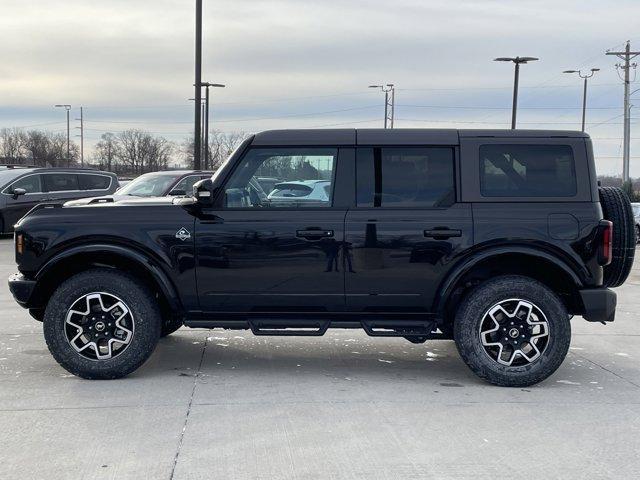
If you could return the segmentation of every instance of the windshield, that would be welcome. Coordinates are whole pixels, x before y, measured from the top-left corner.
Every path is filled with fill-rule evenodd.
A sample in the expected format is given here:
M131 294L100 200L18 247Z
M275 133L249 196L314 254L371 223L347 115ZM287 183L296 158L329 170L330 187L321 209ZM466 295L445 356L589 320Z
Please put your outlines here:
M146 197L163 196L167 190L180 176L179 174L144 174L137 178L118 190L118 195L126 195L142 197Z

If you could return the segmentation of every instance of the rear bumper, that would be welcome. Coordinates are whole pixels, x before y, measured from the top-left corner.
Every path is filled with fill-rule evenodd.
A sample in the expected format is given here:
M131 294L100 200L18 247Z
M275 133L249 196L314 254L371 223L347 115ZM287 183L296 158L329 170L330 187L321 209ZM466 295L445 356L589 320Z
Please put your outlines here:
M612 290L605 288L593 289L580 290L580 294L584 307L583 317L588 321L593 322L610 322L614 321L617 301L617 294Z
M34 288L36 284L36 280L29 280L19 273L15 273L9 277L8 282L9 288L16 302L25 308L29 308L29 300L31 299Z

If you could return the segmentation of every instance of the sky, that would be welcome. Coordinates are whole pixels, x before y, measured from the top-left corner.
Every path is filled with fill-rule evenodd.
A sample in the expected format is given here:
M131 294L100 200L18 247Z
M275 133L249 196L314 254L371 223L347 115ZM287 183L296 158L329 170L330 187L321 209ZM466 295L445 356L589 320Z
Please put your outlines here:
M395 128L509 128L514 67L491 59L501 56L536 56L541 60L521 67L518 127L522 128L580 129L582 82L577 76L561 73L568 69L602 68L589 82L587 131L593 138L598 171L602 174L619 174L622 167L622 116L623 86L615 66L617 58L604 55L608 49L622 50L625 40L632 40L632 48L640 51L640 2L636 0L601 1L589 0L386 0L204 0L203 80L226 84L226 88L212 90L211 129L252 132L277 128L362 128L383 126L383 93L366 87L371 84L392 83L396 85ZM84 107L87 158L100 135L138 127L179 143L192 132L194 64L194 0L2 0L0 27L0 126L46 129L66 133L64 111L52 107L59 103L72 104L72 128L78 126L79 106ZM637 109L632 109L631 175L640 177L640 90L635 95ZM630 88L640 89L640 77Z

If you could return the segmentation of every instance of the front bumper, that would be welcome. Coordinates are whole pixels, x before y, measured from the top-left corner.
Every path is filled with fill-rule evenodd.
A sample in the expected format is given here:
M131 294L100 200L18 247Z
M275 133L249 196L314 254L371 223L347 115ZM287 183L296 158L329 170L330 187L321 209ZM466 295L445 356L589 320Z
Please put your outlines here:
M29 302L36 284L36 280L30 280L19 273L14 273L8 279L9 288L16 302L25 308L29 308Z
M584 307L583 317L588 321L593 322L610 322L614 321L617 301L617 294L612 290L605 288L599 288L597 289L588 289L579 291Z

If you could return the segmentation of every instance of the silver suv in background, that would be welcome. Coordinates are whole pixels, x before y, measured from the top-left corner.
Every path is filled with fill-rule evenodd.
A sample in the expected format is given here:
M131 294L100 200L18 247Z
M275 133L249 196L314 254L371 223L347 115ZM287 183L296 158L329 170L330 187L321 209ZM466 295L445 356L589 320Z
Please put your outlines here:
M39 203L59 202L114 193L119 186L116 174L96 170L82 169L50 168L30 168L15 167L0 169L0 233L11 233L14 224L32 208Z

